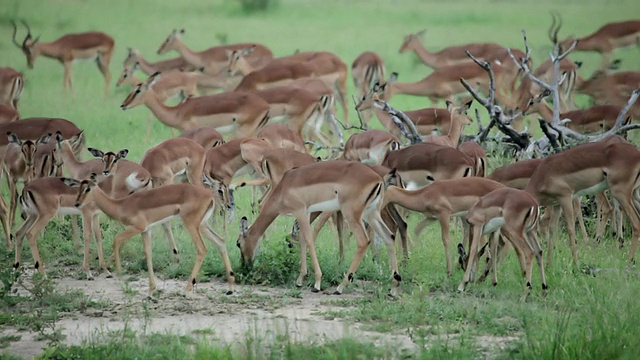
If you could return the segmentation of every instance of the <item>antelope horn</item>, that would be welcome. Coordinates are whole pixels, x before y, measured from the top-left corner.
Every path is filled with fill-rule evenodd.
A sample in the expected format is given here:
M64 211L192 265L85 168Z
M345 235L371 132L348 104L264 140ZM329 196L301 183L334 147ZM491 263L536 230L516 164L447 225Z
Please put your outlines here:
M25 20L21 20L22 24L26 27L28 32L27 37L32 36L31 31L29 26Z
M19 48L23 48L22 47L16 40L17 30L17 26L15 22L15 21L12 20L11 22L13 26L14 29L13 34L12 40L15 45Z

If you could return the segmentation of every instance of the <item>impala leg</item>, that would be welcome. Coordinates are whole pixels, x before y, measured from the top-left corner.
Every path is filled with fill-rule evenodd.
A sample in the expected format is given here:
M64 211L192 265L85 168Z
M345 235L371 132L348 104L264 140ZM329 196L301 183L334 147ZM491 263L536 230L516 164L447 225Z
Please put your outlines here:
M105 272L108 278L112 277L105 260L103 247L102 240L102 235L100 226L99 213L95 213L91 215L86 215L92 217L91 225L92 233L95 238L99 261L101 269Z
M10 179L7 176L8 183L9 185L10 199L8 217L8 224L10 228L13 228L15 221L15 214L17 206L17 200L18 196L17 187L17 179Z
M445 252L446 260L446 264L447 274L449 277L453 274L450 253L449 246L450 238L450 213L446 212L441 212L438 217L441 227L441 236Z
M78 216L76 215L70 215L70 221L72 238L74 243L74 247L78 250L82 248L82 246L80 236L80 231L78 223Z
M391 296L396 296L401 281L401 277L398 271L398 267L395 243L395 236L391 232L382 219L378 211L373 211L369 218L373 228L386 245L389 258L392 278L392 285L390 293Z
M94 279L90 269L89 259L90 255L90 245L92 232L93 228L93 223L92 225L93 219L91 214L83 214L82 218L83 222L83 235L85 244L84 245L84 249L83 268L88 280L92 280Z
M583 238L583 242L588 242L588 235L586 229L586 228L582 214L581 203L581 199L576 197L573 201L573 203L574 215L577 217L580 228L581 234Z
M71 68L72 62L70 61L66 61L63 63L64 67L64 85L65 93L69 90L71 90L72 96L74 98L75 98L75 94L72 83L71 76Z
M97 59L98 68L102 74L105 80L105 98L108 97L109 92L109 88L111 80L111 76L109 68L110 59L111 55L110 53L100 53Z
M12 228L8 221L8 215L9 211L6 203L3 197L0 195L0 222L2 225L4 230L7 250L11 250L13 248L11 232Z
M607 222L612 218L612 225L615 229L615 222L611 216L612 208L610 203L606 195L606 192L602 192L596 195L596 202L598 210L598 219L596 233L596 241L600 242L603 236Z
M494 273L494 285L497 284L497 281L495 269L497 264L498 247L499 243L498 239L499 235L499 231L494 231L496 232L492 233L489 241L489 254L487 258L486 265L485 269L482 275L478 278L478 282L484 282L492 270Z
M14 267L17 271L21 266L21 260L22 246L23 240L27 231L31 229L37 218L36 214L29 214L25 220L17 230L16 235L15 254L15 258Z
M332 216L332 212L322 212L318 217L315 223L313 231L313 238L316 240L322 228L330 218ZM343 244L339 242L339 252L340 260L343 260L344 256Z
M559 198L560 205L563 211L567 225L567 230L568 230L570 246L574 263L574 264L578 264L578 256L576 240L575 221L575 215L573 209L573 201L570 197L567 196Z
M185 226L190 234L194 243L196 250L196 257L194 266L185 290L185 296L189 296L190 293L193 289L193 287L196 283L196 279L200 271L202 263L207 253L207 249L203 241L201 234L199 230L200 226L196 224L189 224L185 223Z
M546 296L548 289L544 268L542 249L537 235L535 229L533 229L528 231L527 236L528 241L534 252L539 268L542 285L542 295Z
M547 258L547 265L551 264L553 257L555 238L555 234L557 231L559 223L559 219L561 214L559 206L552 206L554 207L549 207L547 211L550 211L549 231L548 240L547 253L548 251Z
M132 237L143 232L144 231L131 226L125 228L125 230L116 236L113 241L113 256L116 269L116 272L119 273L121 272L121 267L120 250L124 243Z
M44 269L37 246L37 240L39 235L46 226L51 219L55 214L55 210L52 212L45 212L38 214L34 222L25 235L29 244L34 262L35 263L34 268L40 272L44 272ZM18 258L16 262L19 263Z
M355 271L358 267L370 242L367 236L362 219L362 212L358 213L346 212L342 212L351 229L355 236L357 243L357 249L349 269L340 285L336 289L335 294L342 294L344 288L349 282L353 282L353 278Z
M166 237L169 243L173 258L176 263L180 260L178 253L177 247L175 241L172 231L171 226L169 222L167 222L162 224L163 229Z
M150 231L142 231L143 245L147 265L149 281L148 297L153 299L153 292L156 288L155 278L154 274L152 258L151 239L150 235Z
M632 227L632 231L631 244L629 252L629 261L632 262L634 261L634 257L638 242L638 239L640 235L640 216L633 202L633 189L632 189L625 193L624 191L615 189L611 186L612 195L619 203L621 207L624 212L629 218Z
M345 240L344 235L344 218L342 214L342 212L338 211L335 215L335 223L337 234L339 247L339 251L340 261L344 260L344 244ZM314 239L318 239L317 238L314 234Z
M307 244L303 233L303 239L298 239L300 250L300 268L299 275L295 283L297 287L303 286L304 280L308 273L307 256ZM301 225L298 225L299 230Z
M235 281L234 273L232 269L228 255L227 248L225 243L223 239L208 226L204 222L200 227L202 234L203 232L210 241L215 245L223 261L225 269L227 273L227 280L229 289L226 294L230 296L233 292L233 288Z
M477 219L472 219L467 219L470 224L470 230L472 237L469 246L469 252L465 269L465 272L462 280L458 287L458 291L464 291L471 278L471 271L474 262L477 255L478 249L478 244L482 235L482 229L483 223Z
M302 252L302 243L304 242L308 248L310 254L315 276L315 281L313 289L312 287L312 292L319 292L321 289L321 285L322 273L319 264L314 244L314 239L312 236L312 229L309 220L309 216L306 212L295 217L297 218L301 233L303 238L301 242L301 277L303 273L302 265L304 256L304 263L305 267L304 271L306 271L306 251Z
M521 269L523 272L525 279L524 295L521 297L521 301L525 301L529 295L531 290L531 277L533 262L533 258L534 252L529 243L525 238L523 232L506 229L505 234L506 232L507 237L513 244L514 250L522 257L524 261L521 265Z

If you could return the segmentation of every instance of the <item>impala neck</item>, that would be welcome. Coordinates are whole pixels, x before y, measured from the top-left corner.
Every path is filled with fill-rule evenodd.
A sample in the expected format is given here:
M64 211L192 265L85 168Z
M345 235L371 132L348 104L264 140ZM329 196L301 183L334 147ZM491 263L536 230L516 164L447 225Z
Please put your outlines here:
M393 121L391 115L387 112L375 106L372 106L373 109L377 117L381 124L391 132L393 133L397 132L398 128L396 124Z
M386 207L386 205L390 203L397 204L408 209L415 211L421 211L424 207L424 202L423 198L419 194L420 190L408 190L392 185L387 188L385 192L382 208Z
M123 217L122 206L121 207L122 200L127 198L113 199L108 196L103 190L100 186L96 185L92 189L89 195L91 197L88 201L92 202L104 213L111 218L119 221Z
M177 113L181 105L179 105L172 107L164 104L159 100L155 94L149 94L145 99L144 103L151 111L157 119L167 126L175 128L179 130L183 130L181 121L177 119Z
M425 64L430 67L435 68L441 65L440 60L435 54L427 50L422 43L418 42L414 42L411 49L421 61Z
M544 101L543 100L536 108L536 112L543 118L544 118L547 123L551 124L553 120L553 109Z
M38 42L33 48L32 52L33 62L40 55L51 58L54 58L62 60L62 53L61 55L58 46L53 46L52 43L44 43Z
M67 168L72 175L72 177L76 177L80 169L83 164L75 155L68 141L63 141L62 143L61 156L63 163Z
M136 60L139 64L139 69L147 75L151 75L155 73L156 71L152 64L147 61L141 56L136 56ZM138 82L138 80L136 80L136 85ZM134 79L134 77L131 78Z
M451 125L449 129L449 134L448 132L447 136L451 141L454 147L457 147L459 143L463 127L465 126L464 120L463 116L459 117L454 117L451 122Z
M190 49L181 41L176 41L175 45L175 49L179 52L186 62L198 67L206 66L205 65L200 56L195 52Z

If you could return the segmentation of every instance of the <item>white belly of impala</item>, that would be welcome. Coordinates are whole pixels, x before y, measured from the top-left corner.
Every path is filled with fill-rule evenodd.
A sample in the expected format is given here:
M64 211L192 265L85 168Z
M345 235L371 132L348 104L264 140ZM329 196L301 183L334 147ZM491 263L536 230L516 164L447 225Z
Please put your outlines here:
M60 207L56 212L56 214L61 215L81 215L81 211L79 208L73 207Z
M605 180L591 187L584 189L581 190L577 192L573 195L573 198L577 198L582 196L585 195L594 195L599 193L607 189L608 189L608 184L606 180Z
M146 231L154 227L154 226L162 224L176 218L180 217L180 215L173 215L152 223L148 225L145 229L145 231Z
M336 211L340 209L339 199L336 196L336 198L329 200L324 201L314 204L310 205L307 209L307 213L319 212L328 211Z
M236 126L235 124L231 124L231 125L220 126L215 128L217 131L224 135L227 135L235 132L236 130Z
M497 217L492 219L483 226L482 233L483 235L492 233L496 231L502 227L505 223L504 217Z

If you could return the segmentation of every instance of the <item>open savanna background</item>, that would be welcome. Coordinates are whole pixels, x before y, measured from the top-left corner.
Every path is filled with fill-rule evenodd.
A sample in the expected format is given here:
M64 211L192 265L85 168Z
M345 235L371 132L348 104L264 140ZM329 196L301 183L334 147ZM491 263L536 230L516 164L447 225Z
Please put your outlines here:
M324 50L336 53L349 65L362 51L375 50L385 60L388 73L399 72L399 81L417 81L432 72L411 54L397 54L404 36L426 28L423 42L430 51L462 43L490 41L523 49L521 29L526 28L535 64L543 62L551 48L547 35L551 9L559 12L565 20L559 37L587 35L606 23L640 16L640 2L632 0L528 1L451 0L447 1L391 0L342 1L274 0L265 12L244 12L237 0L138 0L134 1L2 0L0 6L0 65L13 67L25 74L25 86L19 109L22 117L45 116L68 118L85 131L88 146L114 151L127 148L130 160L139 160L148 148L175 134L155 119L149 140L145 138L148 110L143 106L123 112L119 107L130 89L114 87L129 46L138 49L150 62L162 58L154 53L173 28L185 28L184 42L196 51L217 45L222 35L230 42L259 42L271 48L277 57L298 51ZM400 296L394 300L386 296L390 281L385 250L374 264L369 253L355 275L358 280L345 291L360 296L331 297L320 294L311 295L342 308L329 314L342 321L356 322L381 333L408 334L419 350L401 355L392 344L374 348L357 338L341 340L328 346L279 344L266 352L237 351L205 338L190 340L165 334L126 337L127 341L104 340L104 345L88 344L81 348L52 347L46 354L61 358L75 354L81 358L166 358L207 357L336 358L408 357L415 358L490 358L637 359L640 355L640 281L637 268L627 268L628 245L620 250L609 234L601 244L579 238L580 264L572 265L565 231L561 229L553 263L547 267L549 295L541 298L538 271L534 267L533 292L526 304L518 302L524 284L513 252L499 268L499 285L471 284L465 294L456 292L462 271L447 279L439 226L434 223L419 239L414 236L409 261L400 268L403 279ZM78 63L72 68L76 98L63 94L63 67L52 59L38 58L34 70L28 70L24 56L11 42L11 20L25 19L42 41L51 41L66 33L100 29L115 38L116 47L111 63L112 87L106 100L103 95L103 79L93 62ZM281 218L266 232L254 271L237 276L239 283L272 287L286 298L308 298L308 289L293 286L298 272L298 249L288 249L285 240L293 219ZM79 277L82 256L70 240L69 219L52 221L38 243L50 278ZM154 266L158 277L186 281L194 260L194 249L187 234L176 221L175 228L182 262L174 264L161 230L154 231ZM3 294L1 330L19 327L16 313L25 316L25 302L35 311L64 306L64 317L87 308L84 294L75 291L76 300L67 295L33 305L25 294L19 302ZM316 241L323 273L323 289L335 286L342 278L354 251L354 240L349 242L346 262L339 262L333 232L327 227ZM236 243L239 217L248 215L250 224L256 216L249 206L250 189L239 189L236 196L238 204L235 220L227 226L226 238L234 271L241 273ZM124 273L115 282L147 277L141 242L136 236L122 250ZM225 273L219 257L211 245L201 272L199 291L209 292L207 280ZM624 70L640 71L640 48L617 50ZM389 102L396 109L407 110L429 106L428 99L398 95ZM589 76L601 59L592 53L575 53L570 59L584 61L580 76ZM111 240L123 227L105 219L103 223L105 255L111 256ZM511 339L489 351L478 343L484 338ZM1 268L9 268L14 255L0 246ZM593 276L581 271L586 267L606 269ZM32 265L26 244L23 249L23 264ZM491 158L490 169L509 160ZM159 293L159 302L181 295ZM421 216L409 216L411 230ZM462 231L455 229L451 239L459 239ZM18 40L24 38L24 29L19 26ZM587 218L591 235L596 225ZM350 111L351 122L357 121L355 110ZM221 292L210 294L213 299L225 296ZM349 98L355 90L349 78ZM579 104L586 105L589 99L578 97ZM529 128L539 133L535 120ZM475 124L465 132L476 132ZM220 220L215 227L222 234Z

